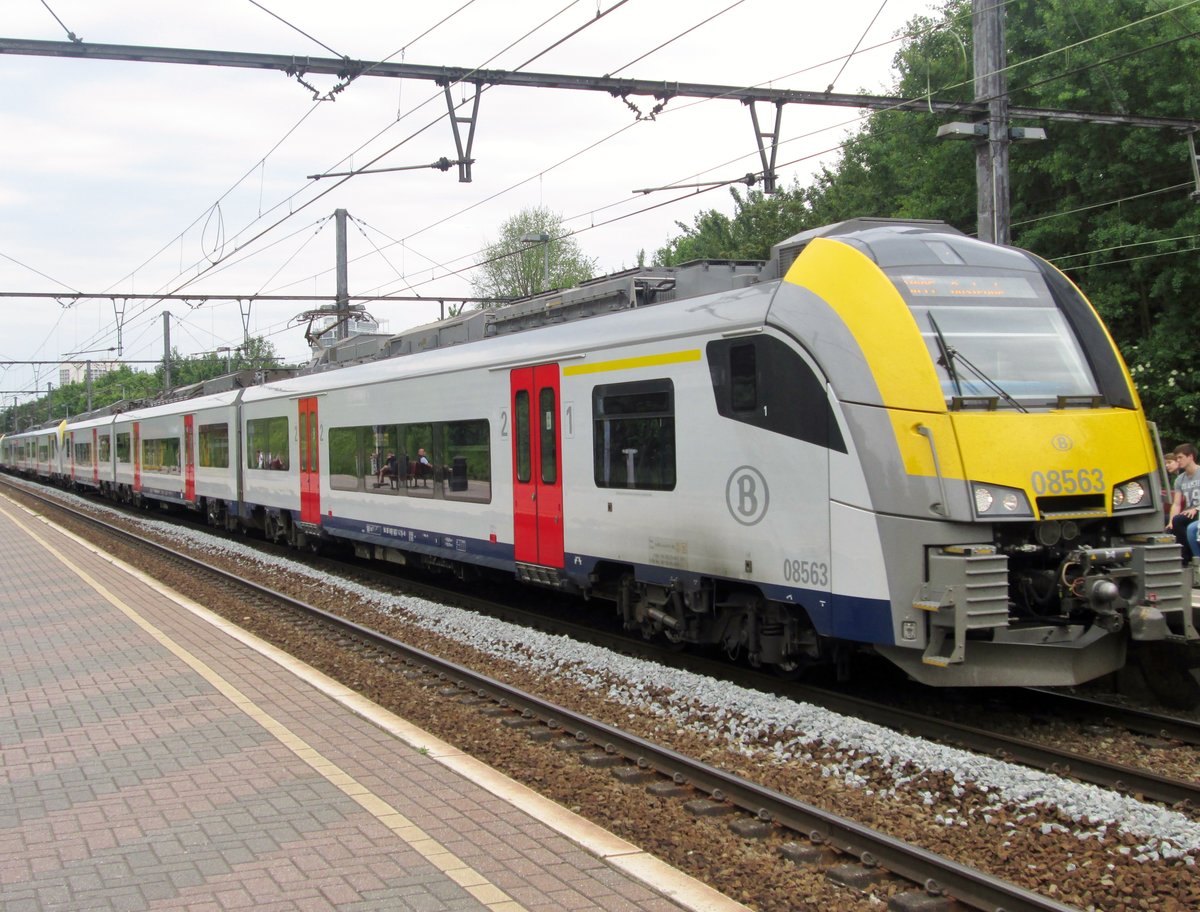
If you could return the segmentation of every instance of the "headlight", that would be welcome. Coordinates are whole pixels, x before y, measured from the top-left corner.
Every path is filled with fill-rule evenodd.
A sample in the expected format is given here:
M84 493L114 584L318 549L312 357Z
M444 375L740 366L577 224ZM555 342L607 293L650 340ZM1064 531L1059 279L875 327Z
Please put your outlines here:
M1032 517L1033 513L1025 493L1020 490L1003 486L977 482L971 482L976 516L989 518L1012 517Z
M982 486L976 486L974 492L976 512L982 514L988 512L994 503L994 498L989 489Z
M1134 509L1147 503L1149 490L1148 479L1144 477L1120 483L1114 487L1112 497L1112 507L1114 511L1122 509Z

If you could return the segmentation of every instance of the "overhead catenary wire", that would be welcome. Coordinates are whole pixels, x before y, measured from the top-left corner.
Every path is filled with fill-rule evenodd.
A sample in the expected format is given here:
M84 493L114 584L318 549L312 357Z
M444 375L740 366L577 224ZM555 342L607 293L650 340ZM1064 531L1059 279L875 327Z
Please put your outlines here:
M248 2L306 38L312 41L336 57L340 57L346 59L345 55L333 49L329 45L309 34L291 22L266 7L257 0L248 0Z
M1195 254L1199 248L1194 246L1182 249L1151 254L1147 254L1115 260L1087 264L1073 265L1068 268L1073 272L1077 272L1090 269L1123 264L1145 260L1177 255L1187 253ZM1150 244L1159 242L1146 242Z
M257 163L244 174L219 197L216 203L211 206L201 215L196 217L193 221L181 234L177 235L164 245L153 255L140 266L125 276L125 278L118 281L126 281L164 252L168 248L172 247L177 240L182 240L184 235L198 224L203 219L207 218L215 206L218 206L222 200L229 196L233 191L262 165L270 155L274 153L299 127L318 107L314 106L308 109L305 113L272 147L264 157L260 159ZM294 199L305 188L301 187L301 189L296 191L266 211L268 215L276 209ZM202 275L206 273L213 267L224 261L227 257L223 257L216 262L210 262L209 269L204 270L176 289L184 287L197 279ZM285 218L279 220L266 230L270 230L295 215L300 209L294 207ZM456 14L466 8L473 0L464 4L452 14L443 18L437 25L440 25L446 22ZM264 230L250 240L243 244L236 244L232 253L236 253L249 243L266 233ZM160 292L165 288L170 288L174 280L159 286ZM376 138L388 129L395 124L391 124L379 132L369 142ZM134 319L142 313L148 308L142 308L142 310L130 316L130 320ZM230 238L230 243L234 245L241 232ZM430 33L433 29L428 29L415 39L416 40ZM337 187L335 186L328 191L318 194L317 198L319 198ZM184 270L177 274L176 280L183 274ZM116 283L110 287L105 291L109 291L114 288ZM263 214L259 212L259 219L261 219ZM194 264L189 269L197 266L199 264ZM579 2L579 0L574 0L574 2ZM172 293L167 290L167 294Z
M817 133L824 132L830 129L833 129L840 125L836 125L832 127L823 128L819 130L813 131L800 137L794 137L790 139L782 141L779 145L794 141L801 138L806 138ZM827 152L833 150L826 150L819 153L814 153L814 156L802 156L800 159L796 159L790 162L786 162L778 166L782 168L817 155L824 154ZM716 168L724 167L742 160L753 155L753 153L746 153L748 154L739 158L730 160L722 165L719 165L709 170L716 170ZM736 178L724 181L717 182L715 186L724 186L731 185L742 182L743 178ZM864 115L845 121L841 126L849 125L857 121L861 120L865 117L869 117L871 115ZM1097 36L1097 40L1100 37L1105 37L1112 34L1122 29L1115 29L1104 33L1100 36ZM1184 40L1191 35L1185 35L1183 36L1179 36L1165 43L1171 43L1169 42ZM1145 22L1158 17L1157 14L1143 18L1145 19L1139 20L1139 22ZM1189 2L1181 5L1182 6L1188 6L1193 5L1200 0L1189 0ZM702 171L692 176L696 176L707 173L708 171ZM1112 59L1119 59L1128 56L1124 54ZM603 224L608 224L616 220L609 220L608 222L600 223ZM1064 78L1062 77L1068 74L1059 74L1058 78ZM671 185L669 185L662 189L671 189ZM456 270L455 273L456 274L465 270ZM1161 46L1163 43L1161 42L1155 46ZM477 265L482 265L482 262L489 262L487 261L483 261ZM843 144L839 144L835 149L841 146ZM953 88L958 86L952 86L948 88ZM639 213L645 210L638 210ZM620 204L609 204L611 205L618 205ZM590 229L581 229L585 231ZM591 211L599 211L597 210L588 210ZM1017 64L1013 67L1021 65ZM713 188L705 188L709 190ZM460 214L464 210L460 210ZM946 91L944 89L939 91ZM1079 42L1075 45L1078 46ZM564 221L568 221L566 218Z
M1193 186L1192 180L1148 191L1102 202L1046 214L1013 222L1013 227L1031 224L1107 207L1148 197L1167 193ZM1079 256L1084 254L1073 254L1069 256Z
M606 73L606 77L614 76L623 70L639 62L703 26L708 24L741 4L746 0L736 0L733 3L703 20L693 25L630 61Z
M607 15L608 13L622 5L627 0L621 0L621 2L616 4L615 4L607 10L602 11L598 12L598 18L604 15ZM541 56L541 54L537 55L533 56L535 57L530 58L530 60L525 62L522 66L526 65L533 60L537 59L538 56ZM551 48L556 46L561 43L562 39L559 40L559 41L554 44L550 46ZM243 246L246 246L243 244L241 245L237 245L237 249L239 249ZM580 29L576 29L572 34L573 34L577 33ZM237 235L235 235L235 237L230 241L236 241ZM460 7L460 9L465 8L465 4L464 7ZM294 193L293 196L288 199L294 198ZM273 210L268 210L268 214L271 211ZM191 280L194 281L196 277L195 277ZM543 51L542 54L543 54L547 51ZM407 139L412 137L405 138L407 142ZM205 270L206 273L210 270ZM587 23L590 25L591 23L592 22ZM438 118L439 120L442 118ZM549 49L550 48L546 49L549 50ZM253 239L254 238L250 239L253 240ZM260 235L261 237L261 232Z
M292 209L287 215L279 219L274 223L261 231L242 244L237 246L230 254L224 255L213 261L206 267L201 268L197 275L185 281L181 284L175 287L173 291L167 293L176 293L194 282L201 277L210 273L230 256L263 236L271 230L292 217L298 212L330 193L343 183L350 178L346 177L338 181L323 192L318 193L311 199L307 201L300 206ZM579 0L573 0L571 2L533 29L527 32L519 39L498 53L502 53L512 47L520 41L532 34L549 22L552 21L572 6L579 2ZM590 20L582 26L572 31L568 37L575 35L584 29L592 25L608 14L624 5L629 0L619 0L607 10L598 13L595 19ZM376 156L371 163L380 160L384 155L388 154L400 145L431 126L437 123L447 115L442 115L414 133L400 144ZM559 46L564 39L560 39L549 47L531 57L523 66L524 66L541 56L551 48ZM135 319L145 313L154 304L146 304L129 319ZM480 66L486 66L489 61L498 55L493 55L493 57ZM295 193L287 199L295 198ZM170 243L173 245L174 241Z
M139 271L147 266L177 241L182 241L187 232L196 227L208 214L214 206L218 205L239 187L251 175L265 165L266 160L281 147L319 107L314 104L279 138L261 158L218 197L216 201L195 218L183 231L176 235L150 257L117 282L126 281ZM407 47L425 37L476 1L469 0L460 7L410 41ZM296 197L304 189L303 187L269 209L267 214ZM368 142L372 141L389 128L385 128ZM231 238L231 242L236 242L240 232ZM259 219L263 216L260 200ZM159 288L169 287L169 282ZM116 283L105 290L112 290ZM179 275L185 271L181 269Z
M75 43L81 43L82 39L76 36L74 32L67 28L59 16L54 11L45 0L41 0L42 4L55 20L63 29L69 40Z
M413 237L438 225L442 224L451 219L464 214L484 202L489 201L535 178L538 175L531 175L523 181L517 182L485 199L487 200L479 201L469 206L463 208L418 230L407 235L405 239ZM777 145L781 146L825 132L842 127L852 126L871 116L870 114L863 114L846 120L828 127L823 127L795 137L780 141ZM742 156L732 159L703 171L697 172L690 177L700 176L725 167L741 162L748 158L752 158L755 153L749 152ZM586 150L579 150L579 151L555 164L539 170L537 174L543 174L553 169L563 162L568 161L572 158L577 156ZM967 81L964 81L941 88L937 91L941 92L948 91L970 83ZM815 156L803 156L790 162L786 162L776 167L785 168L800 161L806 160ZM742 182L745 178L739 178L717 182L717 186L724 186ZM600 209L610 208L617 205L621 205L623 201L596 208L590 208L588 212L600 211ZM615 133L590 145L587 149L591 149L615 135ZM1121 29L1115 29L1104 33L1096 38L1105 37ZM1144 22L1156 18L1158 14L1156 14L1137 21ZM1190 0L1182 6L1192 5L1200 0ZM1009 69L1015 68L1024 64L1019 63L1011 66ZM664 189L671 190L673 185L667 185ZM467 254L470 256L478 255L479 250L472 254ZM814 154L824 154L829 151L834 150L824 150L823 152ZM1174 40L1181 40L1187 36L1182 36ZM463 270L456 270L453 274L458 274ZM1077 42L1072 46L1077 46L1083 42ZM833 149L839 148L842 144L840 144ZM577 215L575 218L582 217ZM1136 22L1130 24L1139 24ZM633 126L633 123L627 126ZM619 133L624 131L615 131ZM1062 78L1061 74L1058 78Z
M347 180L350 178L348 177L339 180L324 190L316 193L314 197L306 201L300 205L291 209L287 214L256 234L236 246L235 251L239 250L261 237L269 231L286 221L319 199L329 194ZM442 114L433 120L412 133L404 139L383 152L376 155L363 167L368 167L377 162L390 153L444 119L448 115ZM520 38L513 42L504 49L496 53L502 53L510 48L558 16L564 11L579 2L581 0L572 0L566 7L549 17L533 29L527 32ZM300 188L268 210L266 214L269 215L284 204L292 201L308 187L302 185ZM423 102L413 108L409 113L413 113L417 110L439 97L439 94L434 94ZM200 274L190 279L182 285L177 287L175 291L179 290L197 279L202 275L210 271L206 268ZM393 121L368 141L369 143L395 125ZM348 156L343 156L339 163L344 162L349 158L365 147L366 143L364 143ZM629 1L627 0L621 0L608 11L605 11L605 15L612 10ZM478 66L484 67L497 55L493 55L489 60L482 63ZM235 242L241 234L240 232L231 238L231 243ZM218 264L213 262L212 267ZM589 25L596 20L592 20ZM535 55L534 59L539 55Z
M1185 4L1184 6L1186 6ZM1176 8L1178 8L1177 6Z
M883 1L851 52L846 56L842 66L826 88L826 92L832 92L836 83L840 78L849 62L857 52L860 45L883 11L887 4L888 0Z

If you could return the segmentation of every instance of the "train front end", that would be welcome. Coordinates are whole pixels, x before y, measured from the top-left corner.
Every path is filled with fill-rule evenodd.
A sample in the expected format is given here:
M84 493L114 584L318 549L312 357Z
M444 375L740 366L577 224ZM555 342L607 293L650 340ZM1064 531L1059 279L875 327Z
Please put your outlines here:
M1129 642L1196 643L1197 633L1179 545L1164 528L1158 449L1123 361L1098 316L1077 288L1052 266L1024 251L982 243L937 223L863 222L845 223L801 239L783 287L795 286L792 319L819 318L829 326L812 336L848 426L863 479L861 504L831 495L831 510L867 511L873 518L877 541L833 542L835 556L879 549L892 618L892 642L874 646L919 681L937 685L1065 685L1087 681L1123 667Z

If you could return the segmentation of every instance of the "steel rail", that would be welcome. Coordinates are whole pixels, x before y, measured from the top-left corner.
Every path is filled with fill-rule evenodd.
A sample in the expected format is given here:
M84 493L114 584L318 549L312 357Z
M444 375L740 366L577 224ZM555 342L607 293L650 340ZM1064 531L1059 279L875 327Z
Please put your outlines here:
M817 703L833 711L844 713L894 729L910 732L924 738L991 755L1003 760L1017 763L1126 793L1135 793L1144 799L1172 805L1180 804L1200 806L1200 784L1183 780L1026 739L911 711L858 697L848 696L819 688L803 687L794 697Z
M1157 713L1153 713L1090 699L1084 696L1037 688L1028 688L1025 692L1040 707L1055 705L1066 714L1085 715L1105 724L1122 726L1135 732L1178 741L1191 745L1200 745L1200 722L1193 720Z
M263 596L420 664L462 687L534 717L581 740L588 740L605 749L712 796L714 800L727 801L749 813L807 835L813 842L828 845L924 887L928 892L944 894L975 909L1010 912L1074 912L1078 910L1041 895L752 782L553 703L247 579L29 491L22 491L123 541L130 542Z

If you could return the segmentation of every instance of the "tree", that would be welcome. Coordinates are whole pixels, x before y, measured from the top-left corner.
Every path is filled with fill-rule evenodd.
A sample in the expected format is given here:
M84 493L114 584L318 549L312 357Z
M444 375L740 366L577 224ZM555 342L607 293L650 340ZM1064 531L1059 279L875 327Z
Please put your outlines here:
M527 296L554 288L568 288L593 277L596 261L585 256L576 240L563 229L561 216L546 208L537 207L523 209L501 224L499 239L485 247L471 282L477 296L491 298L514 298ZM547 235L548 241L522 240Z
M250 337L242 345L223 351L207 352L185 357L174 347L171 353L171 387L180 387L202 382L233 372L244 370L255 370L282 366L272 343L262 337ZM163 369L160 365L153 373L160 391L163 384Z
M210 352L186 357L173 347L171 357L172 387L179 387L201 382L235 371L264 369L282 366L273 345L263 337L252 337L241 346L228 352ZM49 404L44 396L21 405L15 410L11 407L0 411L0 432L46 421L48 414L56 421L62 418L82 414L87 411L87 385L84 381L64 385L52 390ZM131 401L153 398L163 392L163 369L161 364L151 371L136 371L127 364L93 380L91 401L93 410L124 400Z
M749 190L744 197L737 187L730 187L736 214L731 218L714 209L696 215L692 226L676 222L683 234L668 241L654 253L654 265L676 265L693 260L709 259L761 260L770 257L771 247L799 231L806 218L803 195L798 183L770 197L757 190Z
M1081 286L1104 319L1130 367L1143 402L1168 446L1200 436L1200 378L1192 367L1194 302L1200 299L1200 273L1195 268L1195 251L1200 248L1200 208L1188 196L1194 188L1186 140L1176 133L1134 127L1047 122L1047 142L1013 146L1010 166L1013 243L1050 260ZM1200 69L1200 43L1194 36L1194 22L1165 14L1153 0L1014 0L1005 7L1010 101L1019 106L1109 111L1200 120L1200 98L1184 75ZM711 209L656 254L665 263L701 257L741 257L763 246L763 237L744 245L755 224L775 234L772 244L802 230L859 216L939 219L969 234L975 234L975 162L970 143L938 141L935 130L949 117L929 113L887 112L873 114L862 129L847 139L835 165L822 169L810 187L786 192L784 200L736 195L733 219ZM973 96L970 0L950 0L937 18L914 18L896 57L896 95L968 100Z

